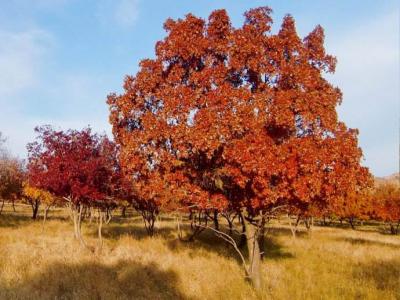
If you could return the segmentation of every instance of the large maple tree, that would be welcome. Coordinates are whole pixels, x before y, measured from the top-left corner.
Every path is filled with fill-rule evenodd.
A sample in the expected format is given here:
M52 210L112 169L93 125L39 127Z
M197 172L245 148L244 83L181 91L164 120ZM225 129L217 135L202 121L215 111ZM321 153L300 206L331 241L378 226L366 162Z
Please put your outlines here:
M161 204L194 206L200 209L236 210L245 222L247 242L250 255L248 274L256 288L260 287L259 248L256 238L265 213L281 205L297 206L310 204L322 206L362 186L369 170L359 165L363 153L357 144L357 130L347 128L344 123L338 121L336 107L342 101L342 93L325 79L324 74L335 70L336 59L324 51L324 31L320 25L302 40L296 32L294 19L289 15L285 16L277 34L271 32L271 8L262 7L246 11L244 25L234 29L225 10L217 10L211 13L207 21L189 14L183 19L167 20L164 25L167 36L156 44L156 55L154 59L145 59L140 62L140 69L135 76L127 76L124 83L124 91L121 95L109 94L110 118L116 142L121 146L120 164L133 181L137 191L150 199L157 198Z

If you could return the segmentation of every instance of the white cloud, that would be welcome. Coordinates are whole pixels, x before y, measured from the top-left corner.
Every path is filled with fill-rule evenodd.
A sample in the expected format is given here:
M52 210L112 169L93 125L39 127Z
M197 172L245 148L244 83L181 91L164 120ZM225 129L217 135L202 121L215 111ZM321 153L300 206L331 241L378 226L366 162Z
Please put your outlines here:
M328 35L328 52L337 56L338 62L336 74L328 78L340 87L344 95L343 103L338 109L340 118L345 121L348 126L361 129L359 138L366 160L366 165L370 167L373 173L377 175L387 175L398 171L399 165L399 135L398 131L399 125L399 93L400 87L399 64L399 12L394 11L349 29L347 32L335 32L336 36Z
M45 66L47 57L53 45L53 40L51 35L44 30L36 29L30 29L19 32L0 30L0 130L7 138L7 145L12 152L20 155L25 152L25 145L28 140L27 136L32 135L34 125L22 111L27 103L30 91L43 83L43 77L41 73Z
M120 24L124 26L130 26L134 25L137 20L139 13L139 0L122 0L117 3L114 16L117 21Z
M49 34L41 30L32 30L21 32L12 32L0 30L0 71L0 103L3 103L3 101L6 96L18 93L29 87L32 87L38 80L38 73L40 69L43 56L47 50L51 43L51 38Z
M96 14L100 21L105 25L107 25L111 22L120 26L121 27L132 27L136 22L139 16L139 8L140 0L119 0L113 1L107 0L103 0L99 2L98 7Z

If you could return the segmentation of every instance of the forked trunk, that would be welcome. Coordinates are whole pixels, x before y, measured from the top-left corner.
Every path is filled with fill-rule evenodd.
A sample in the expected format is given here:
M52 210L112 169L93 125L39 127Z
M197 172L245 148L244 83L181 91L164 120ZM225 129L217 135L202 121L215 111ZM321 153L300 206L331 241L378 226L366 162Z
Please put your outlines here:
M82 220L83 206L81 205L77 206L77 205L72 204L70 205L71 213L74 225L74 235L75 239L79 240L82 246L87 247L87 246L84 240L83 239L81 231L81 224Z
M246 240L249 256L248 277L256 291L259 291L261 288L261 258L258 237L258 231L256 227L246 220L242 213L242 217L244 224L246 236Z
M295 239L296 237L297 230L300 218L300 216L298 216L296 223L293 225L291 216L288 213L289 226L292 234L292 238Z
M84 240L83 239L81 231L82 214L83 212L83 205L80 205L79 208L78 216L77 220L78 238L82 246L87 247L87 246Z

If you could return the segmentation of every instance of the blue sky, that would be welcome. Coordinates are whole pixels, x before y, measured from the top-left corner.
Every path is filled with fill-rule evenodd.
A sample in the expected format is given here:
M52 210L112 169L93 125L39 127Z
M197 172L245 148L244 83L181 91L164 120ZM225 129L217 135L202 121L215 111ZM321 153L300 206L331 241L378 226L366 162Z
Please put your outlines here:
M349 126L360 129L359 141L365 156L365 163L375 175L382 176L399 171L399 114L400 110L399 33L399 6L397 1L326 0L278 1L219 1L203 0L199 1L99 0L0 0L0 130L8 139L8 148L23 159L26 154L25 145L34 138L33 128L37 125L50 124L63 128L81 128L89 124L97 131L111 133L108 121L108 109L104 101L108 93L121 91L122 81L126 74L134 74L141 59L154 56L154 43L164 37L163 23L167 17L178 18L190 13L206 18L213 9L226 8L234 25L241 26L243 12L252 7L268 5L274 10L274 29L278 28L285 14L290 13L295 17L299 36L304 36L319 23L325 28L327 51L338 58L337 72L328 79L340 87L344 94L344 102L338 109L340 118Z

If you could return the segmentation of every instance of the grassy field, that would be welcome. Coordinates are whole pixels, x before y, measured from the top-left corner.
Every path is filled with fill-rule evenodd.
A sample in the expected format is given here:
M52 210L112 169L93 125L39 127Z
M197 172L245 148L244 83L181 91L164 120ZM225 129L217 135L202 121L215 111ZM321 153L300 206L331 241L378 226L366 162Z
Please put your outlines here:
M18 206L15 214L8 205L0 218L0 299L382 299L400 299L400 236L385 235L372 226L365 226L356 231L344 228L315 227L311 236L303 232L294 240L285 224L276 222L268 226L266 257L263 262L263 277L264 281L262 293L257 295L244 279L239 259L233 250L210 232L205 232L193 243L179 242L173 221L163 218L154 238L147 237L140 218L116 219L104 227L104 246L101 254L95 254L82 247L73 238L73 226L61 210L52 213L43 231L42 221L31 221L27 207ZM96 225L85 224L83 232L88 244L96 247Z

